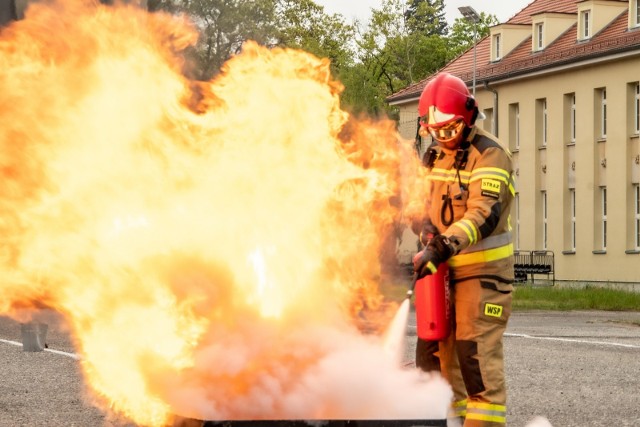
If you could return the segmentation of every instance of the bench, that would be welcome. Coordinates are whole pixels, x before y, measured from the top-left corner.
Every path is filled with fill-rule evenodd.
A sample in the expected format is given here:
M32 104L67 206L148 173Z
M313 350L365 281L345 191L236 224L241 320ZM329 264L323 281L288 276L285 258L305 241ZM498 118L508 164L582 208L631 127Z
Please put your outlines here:
M516 283L522 283L527 282L529 278L535 284L535 275L545 275L548 281L551 277L551 282L555 284L555 270L554 255L553 251L536 250L532 251L519 251L514 252L515 261L514 270Z

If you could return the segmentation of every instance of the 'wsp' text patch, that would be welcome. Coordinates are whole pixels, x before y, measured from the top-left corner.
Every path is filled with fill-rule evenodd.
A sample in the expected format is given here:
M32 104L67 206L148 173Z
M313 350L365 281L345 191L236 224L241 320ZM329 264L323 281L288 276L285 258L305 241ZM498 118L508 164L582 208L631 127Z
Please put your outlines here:
M502 306L487 303L485 306L484 314L488 316L495 317L500 317L502 316L503 308Z

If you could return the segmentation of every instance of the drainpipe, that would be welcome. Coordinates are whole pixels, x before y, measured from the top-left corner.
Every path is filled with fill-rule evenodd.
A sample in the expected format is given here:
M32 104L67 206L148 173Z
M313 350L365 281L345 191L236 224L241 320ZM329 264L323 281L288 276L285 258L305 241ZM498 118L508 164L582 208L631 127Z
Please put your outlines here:
M494 94L493 111L493 128L494 132L493 132L496 137L499 137L498 124L498 91L495 89L490 87L488 81L484 81L484 88L489 91L490 91Z

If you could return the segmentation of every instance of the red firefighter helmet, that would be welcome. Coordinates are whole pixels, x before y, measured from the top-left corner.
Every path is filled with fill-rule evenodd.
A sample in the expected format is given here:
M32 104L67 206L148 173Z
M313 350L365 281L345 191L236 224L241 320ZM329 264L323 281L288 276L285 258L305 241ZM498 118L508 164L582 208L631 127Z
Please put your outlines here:
M437 141L446 145L458 140L465 126L469 128L473 126L478 115L478 104L469 91L465 83L460 79L448 73L439 73L439 74L427 84L422 93L419 102L419 112L421 125L426 128Z

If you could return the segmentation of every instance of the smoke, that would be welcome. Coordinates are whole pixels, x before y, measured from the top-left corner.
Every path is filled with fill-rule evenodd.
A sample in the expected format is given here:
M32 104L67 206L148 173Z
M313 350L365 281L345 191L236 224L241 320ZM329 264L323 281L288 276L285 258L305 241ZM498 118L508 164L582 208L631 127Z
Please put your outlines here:
M240 337L231 337L219 346L213 345L198 351L197 373L187 378L183 377L169 388L173 391L168 399L181 415L214 420L237 419L444 419L452 394L446 382L438 376L419 373L415 370L402 370L381 349L376 339L320 327L300 329L282 339L275 339L268 350L259 341L252 346ZM224 385L224 381L231 381L243 390L236 396L230 395ZM248 371L255 371L249 380L237 382Z

